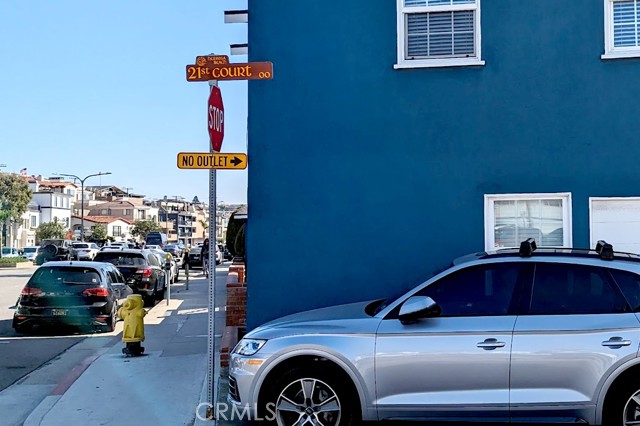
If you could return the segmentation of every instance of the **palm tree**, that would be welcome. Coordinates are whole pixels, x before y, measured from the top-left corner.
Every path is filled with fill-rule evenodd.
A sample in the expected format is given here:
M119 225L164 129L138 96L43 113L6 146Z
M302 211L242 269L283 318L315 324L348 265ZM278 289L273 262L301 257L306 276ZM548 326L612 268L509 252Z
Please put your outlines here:
M204 228L203 233L203 238L205 238L207 233L208 227L209 229L209 225L208 221L200 219L199 222L202 226Z

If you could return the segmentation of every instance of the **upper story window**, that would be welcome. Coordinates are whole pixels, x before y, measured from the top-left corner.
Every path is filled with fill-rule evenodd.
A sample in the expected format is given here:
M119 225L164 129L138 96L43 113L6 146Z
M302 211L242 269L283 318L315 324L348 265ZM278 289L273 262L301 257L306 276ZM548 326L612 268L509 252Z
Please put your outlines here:
M480 0L397 0L398 20L398 62L394 68L440 67L455 66L484 65L481 59Z
M640 57L640 0L604 0L605 14L605 52L602 56L603 59L610 59L630 57Z

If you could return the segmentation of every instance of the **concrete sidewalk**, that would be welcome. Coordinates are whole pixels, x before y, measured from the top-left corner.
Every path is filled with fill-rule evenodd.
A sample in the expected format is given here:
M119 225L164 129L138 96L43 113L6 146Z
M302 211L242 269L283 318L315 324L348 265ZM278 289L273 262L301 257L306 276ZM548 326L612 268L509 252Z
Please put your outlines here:
M191 426L196 420L196 409L203 396L203 387L206 383L207 362L208 300L207 282L202 274L191 272L190 289L186 291L184 279L179 283L172 285L171 303L167 306L166 300L160 302L145 316L145 356L125 359L121 351L124 344L114 341L97 351L94 357L77 366L40 404L24 422L24 426L74 426L78 425L141 426ZM216 334L221 334L224 326L224 311L226 291L224 278L228 270L224 265L217 268L216 306L221 307L216 309ZM220 374L217 364L215 373Z

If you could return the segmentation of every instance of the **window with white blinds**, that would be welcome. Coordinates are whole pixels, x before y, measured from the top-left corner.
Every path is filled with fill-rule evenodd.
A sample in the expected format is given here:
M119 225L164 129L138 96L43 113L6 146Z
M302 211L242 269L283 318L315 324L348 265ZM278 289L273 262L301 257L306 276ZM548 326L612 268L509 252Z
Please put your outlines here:
M398 0L398 63L395 68L429 66L483 65L480 56L480 0Z
M604 0L605 14L605 54L601 56L605 59L612 58L637 57L640 56L640 0Z
M559 194L521 194L485 195L485 250L491 251L503 248L519 247L520 243L529 238L534 238L538 246L559 247L571 247L572 243L571 222L571 200L569 192Z

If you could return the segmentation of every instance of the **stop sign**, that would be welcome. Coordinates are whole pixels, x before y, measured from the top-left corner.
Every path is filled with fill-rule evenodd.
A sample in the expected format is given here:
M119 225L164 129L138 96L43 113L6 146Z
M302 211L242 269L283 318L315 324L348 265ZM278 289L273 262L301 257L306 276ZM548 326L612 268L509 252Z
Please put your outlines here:
M211 86L211 90L208 102L208 129L212 150L220 152L221 147L224 136L224 108L220 89L216 86Z

